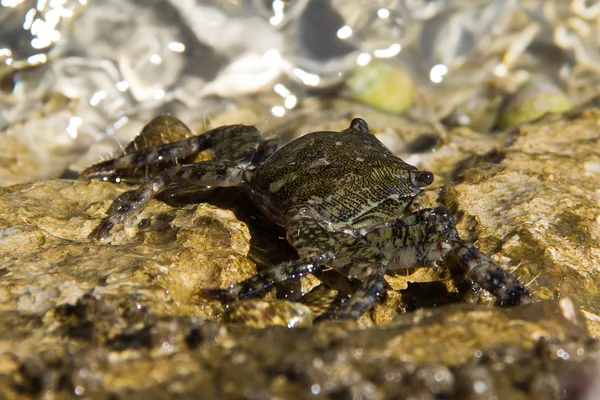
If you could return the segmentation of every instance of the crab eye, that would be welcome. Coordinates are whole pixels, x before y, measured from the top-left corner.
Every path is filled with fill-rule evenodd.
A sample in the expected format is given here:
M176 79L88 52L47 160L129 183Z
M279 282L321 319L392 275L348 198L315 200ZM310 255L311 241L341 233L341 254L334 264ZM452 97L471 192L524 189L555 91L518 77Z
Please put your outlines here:
M429 185L433 182L434 178L434 174L428 171L418 171L414 177L414 181L417 186L421 187Z
M350 128L351 129L353 129L357 131L362 132L369 133L369 129L367 124L366 121L360 118L355 118L351 121Z

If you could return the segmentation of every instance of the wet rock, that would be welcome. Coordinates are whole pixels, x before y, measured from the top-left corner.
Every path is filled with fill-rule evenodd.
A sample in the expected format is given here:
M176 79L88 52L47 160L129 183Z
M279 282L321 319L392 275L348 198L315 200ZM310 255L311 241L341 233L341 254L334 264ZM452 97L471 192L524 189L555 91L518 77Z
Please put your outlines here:
M309 307L301 303L282 300L276 300L266 301L258 299L249 299L237 302L228 309L223 318L225 322L237 323L241 323L245 325L261 328L271 325L282 325L290 328L298 326L309 326L314 318L314 315Z
M499 155L494 160L478 159L473 167L463 172L459 184L447 187L442 199L458 217L458 229L466 239L476 241L477 245L528 284L539 299L570 297L574 299L588 319L592 332L597 336L600 332L600 293L598 288L600 253L600 211L598 190L600 157L599 111L593 110L583 114L581 118L571 121L558 121L523 126L515 132L511 143L498 151Z
M222 325L195 317L156 315L149 311L117 305L100 297L84 296L74 304L54 307L42 317L33 317L38 327L20 332L18 348L4 334L0 339L0 384L6 399L42 395L63 398L84 394L91 397L127 395L174 398L200 392L212 398L308 398L334 398L356 396L367 398L402 398L410 395L416 398L480 398L484 395L495 395L499 398L534 398L542 392L585 393L594 388L593 379L600 353L596 342L587 339L583 317L563 314L568 299L538 303L515 309L487 308L465 305L450 306L407 314L386 325L358 330L355 323L327 324L295 329L274 326L260 329L239 325ZM22 318L9 318L3 313L2 332L10 332L24 322Z
M439 176L437 185L418 201L425 206L440 201L453 209L461 235L476 244L527 283L540 301L517 309L460 304L444 268L426 268L387 274L388 296L358 322L310 324L314 316L351 292L353 285L333 273L304 279L296 286L255 299L225 305L199 296L199 288L228 286L257 272L254 259L273 263L290 255L272 254L277 248L265 245L270 228L255 228L260 218L247 218L247 226L231 210L204 202L154 201L139 215L115 230L110 244L95 244L87 238L112 201L128 187L111 183L57 180L18 185L0 189L0 393L7 398L131 397L166 398L189 397L202 393L208 398L377 398L457 399L585 397L598 390L595 377L600 373L600 351L596 337L600 334L597 291L598 235L598 146L600 111L586 110L570 119L542 122L490 137L461 128L440 139L435 151L411 156Z
M447 116L443 119L443 123L448 126L453 127L464 126L478 132L489 132L495 125L502 101L502 97L498 90L496 90L491 86L469 92L465 99Z
M25 314L46 312L56 305L72 304L84 294L101 295L116 302L129 302L148 309L159 315L192 315L206 318L222 309L220 303L197 298L198 288L229 285L255 273L255 265L247 259L250 235L246 225L236 219L232 213L204 203L176 209L158 201L154 202L139 215L116 232L110 245L101 245L91 242L87 237L114 198L127 188L113 184L97 182L55 180L44 182L12 186L1 191L0 198L0 259L5 272L0 289L0 310L17 310Z

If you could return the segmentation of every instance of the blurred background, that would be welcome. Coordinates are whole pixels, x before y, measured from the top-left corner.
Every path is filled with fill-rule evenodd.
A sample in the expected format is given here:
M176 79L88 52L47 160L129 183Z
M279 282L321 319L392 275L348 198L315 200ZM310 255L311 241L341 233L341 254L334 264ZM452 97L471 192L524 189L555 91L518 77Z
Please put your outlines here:
M0 186L46 178L73 177L88 165L117 154L154 115L168 113L176 116L197 132L219 125L238 123L256 124L265 137L281 137L283 141L315 129L344 129L353 115L366 116L385 144L398 154L434 150L436 141L459 125L490 135L553 112L561 112L595 102L600 82L600 1L589 0L213 0L0 0ZM407 146L407 129L413 133Z

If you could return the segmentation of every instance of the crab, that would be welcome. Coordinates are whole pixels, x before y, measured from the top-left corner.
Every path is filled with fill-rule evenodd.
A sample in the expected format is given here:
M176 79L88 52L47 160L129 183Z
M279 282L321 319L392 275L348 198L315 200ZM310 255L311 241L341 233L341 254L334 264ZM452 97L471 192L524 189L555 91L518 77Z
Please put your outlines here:
M284 228L287 240L297 251L298 259L280 263L226 289L203 289L205 295L225 301L255 296L278 283L332 268L343 275L360 281L358 288L346 302L322 315L321 319L356 319L375 305L385 293L385 271L437 265L441 260L446 266L458 290L465 295L477 293L483 289L496 296L500 305L517 305L529 302L532 296L520 281L473 245L459 237L452 214L444 207L427 208L403 215L413 200L435 178L431 172L417 169L396 156L372 135L364 119L354 118L346 130L308 133L277 150L277 141L263 140L255 127L243 125L222 126L194 136L182 122L172 116L160 116L151 121L125 150L121 156L91 166L80 174L87 179L118 180L141 184L138 188L121 194L110 206L105 217L89 236L94 240L107 241L115 225L137 213L153 198L163 191L191 184L200 187L243 187L256 206L270 219ZM198 153L210 148L214 155L213 160L194 162ZM178 140L166 142L164 136Z

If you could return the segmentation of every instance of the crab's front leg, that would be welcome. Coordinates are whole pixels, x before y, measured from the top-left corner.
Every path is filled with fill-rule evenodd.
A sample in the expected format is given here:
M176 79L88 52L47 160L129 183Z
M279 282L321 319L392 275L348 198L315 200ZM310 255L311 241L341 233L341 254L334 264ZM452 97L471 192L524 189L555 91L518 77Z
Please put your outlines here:
M531 302L531 295L523 284L507 271L503 269L488 256L484 254L473 245L462 240L457 233L454 220L450 212L444 206L428 209L420 210L406 217L384 225L374 227L366 233L365 238L374 246L383 250L390 262L392 268L406 268L429 265L436 261L445 261L457 288L463 293L476 291L480 287L495 295L503 305L516 305Z
M350 298L337 309L330 310L318 317L315 321L338 319L357 319L365 312L371 309L380 298L385 294L384 277L386 271L387 261L381 251L371 245L361 237L336 230L329 221L312 208L307 206L301 206L288 211L286 218L286 228L288 240L296 249L301 259L319 259L321 263L327 263L346 277L358 279L362 281L358 289Z
M525 286L513 275L501 267L488 256L483 253L475 246L465 241L460 240L456 242L451 242L441 245L446 247L443 252L446 255L444 260L450 269L453 279L457 286L465 282L470 278L482 288L496 296L502 305L513 306L529 303L534 299ZM470 288L466 284L465 288Z
M386 272L388 261L382 252L361 237L342 232L336 232L334 236L336 257L331 262L332 267L346 277L361 280L360 285L350 298L337 309L330 309L318 317L315 322L330 320L356 320L363 314L373 308L376 303L385 295L385 283L384 276Z
M286 213L285 224L287 238L291 245L295 247L299 255L299 260L282 263L262 271L256 275L225 289L202 289L201 291L204 295L222 300L233 300L237 298L243 298L250 297L276 284L287 280L299 278L305 275L313 273L323 269L326 263L334 258L334 242L330 235L332 231L330 224L321 217L310 207L297 207Z
M223 300L230 300L251 296L288 279L295 279L322 269L329 263L347 277L361 279L362 284L349 300L336 310L331 310L320 316L315 320L348 319L356 319L375 304L385 293L383 276L386 270L386 261L381 253L360 237L336 232L331 223L309 206L300 206L292 209L286 214L285 223L288 241L294 246L299 255L300 260L287 262L262 271L256 275L226 289L202 289L203 294Z

